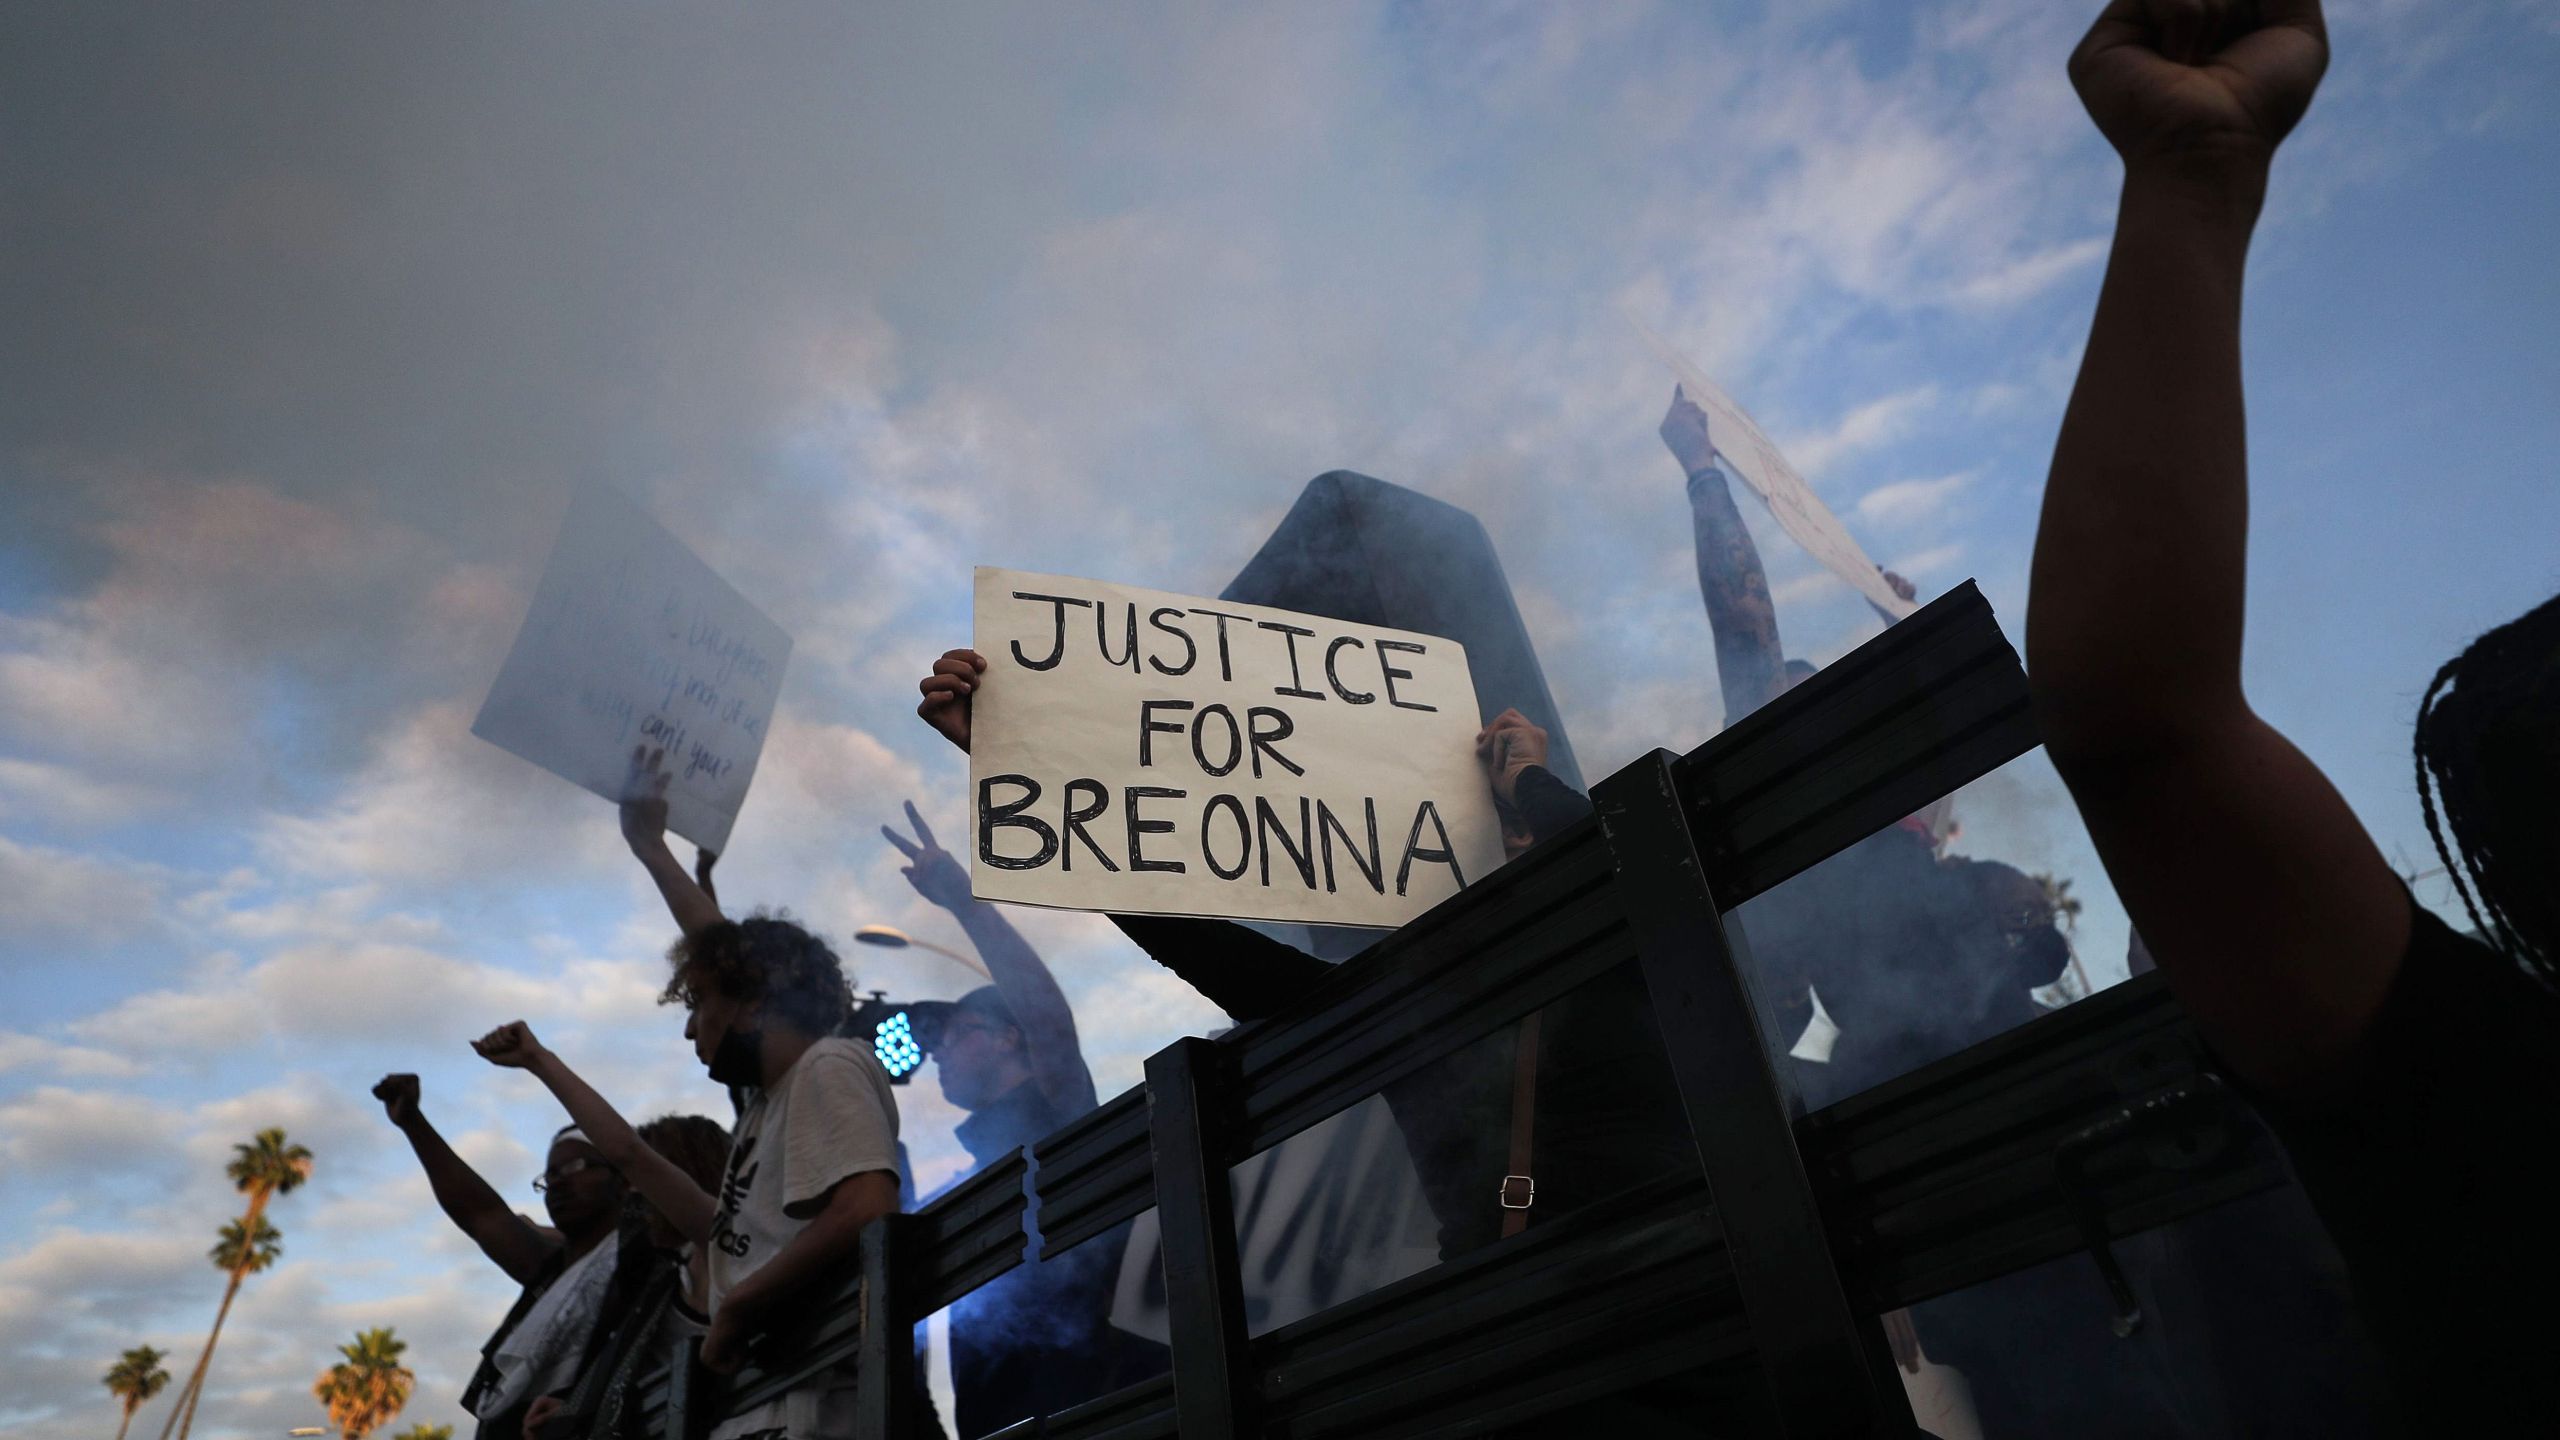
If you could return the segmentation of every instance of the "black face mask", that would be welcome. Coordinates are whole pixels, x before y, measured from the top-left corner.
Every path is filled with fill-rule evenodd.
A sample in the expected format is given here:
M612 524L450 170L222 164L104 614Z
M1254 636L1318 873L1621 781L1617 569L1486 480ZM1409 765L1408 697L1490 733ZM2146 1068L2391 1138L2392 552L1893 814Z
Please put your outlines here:
M762 1031L742 1031L734 1027L726 1031L716 1046L707 1068L709 1078L716 1083L732 1087L754 1087L762 1084Z

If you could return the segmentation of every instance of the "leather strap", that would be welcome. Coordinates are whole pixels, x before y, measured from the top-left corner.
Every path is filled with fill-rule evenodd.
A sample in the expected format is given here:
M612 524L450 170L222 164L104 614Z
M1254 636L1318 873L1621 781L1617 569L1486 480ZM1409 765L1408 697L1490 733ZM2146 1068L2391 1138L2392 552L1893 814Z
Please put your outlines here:
M1501 1234L1506 1237L1521 1233L1527 1225L1530 1205L1534 1202L1535 1188L1532 1172L1537 1075L1541 1012L1533 1012L1520 1022L1517 1032L1507 1170L1498 1197L1503 1207Z

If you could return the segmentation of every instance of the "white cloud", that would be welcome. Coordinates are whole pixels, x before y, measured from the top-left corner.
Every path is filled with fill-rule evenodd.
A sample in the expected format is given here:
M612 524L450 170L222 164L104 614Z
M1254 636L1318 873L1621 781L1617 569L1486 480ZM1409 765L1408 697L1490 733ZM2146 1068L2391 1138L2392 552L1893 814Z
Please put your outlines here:
M0 939L75 949L142 933L153 927L163 875L156 868L19 842L0 834L0 895L8 896L8 904L0 907Z
M1904 527L1941 516L1948 502L1977 478L1976 472L1968 471L1935 478L1891 482L1868 492L1853 506L1852 515L1863 523L1889 527Z
M1966 551L1961 541L1931 547L1917 552L1899 556L1887 563L1887 568L1908 576L1953 576L1965 560ZM1930 593L1947 587L1938 584Z
M1859 404L1847 412L1827 430L1782 441L1779 447L1798 471L1811 479L1822 476L1829 467L1888 443L1906 433L1939 402L1939 387L1929 384L1906 389Z
M86 773L72 766L0 757L0 819L51 820L78 827L97 827L132 819L157 804L167 803L168 795L150 787Z
M2066 242L2021 257L2001 268L1968 278L1954 288L1951 298L1958 304L1981 306L2011 305L2038 295L2063 279L2103 259L2112 244L2110 236L2094 236Z
M157 1156L175 1139L179 1122L162 1105L138 1096L47 1085L0 1102L0 1154L14 1173L48 1172L66 1175L91 1166L110 1166L124 1160Z
M1771 586L1772 603L1783 613L1833 595L1850 593L1846 585L1828 570L1816 568L1807 570Z
M418 946L360 939L352 943L288 944L251 963L220 956L201 965L183 988L141 991L70 1025L73 1034L94 1046L129 1057L171 1058L251 1051L272 1043L340 1048L385 1041L456 1045L509 1018L563 1012L629 1013L641 983L622 966L573 966L555 975L539 976Z
M23 1033L0 1032L0 1073L22 1069L60 1078L105 1079L129 1078L140 1073L142 1068L129 1058L98 1049L62 1043Z
M599 869L622 850L611 807L468 733L474 705L451 701L428 706L384 736L371 761L318 814L273 816L260 840L260 850L288 871L325 879L358 878L419 884L509 876L529 881L557 877L565 866Z

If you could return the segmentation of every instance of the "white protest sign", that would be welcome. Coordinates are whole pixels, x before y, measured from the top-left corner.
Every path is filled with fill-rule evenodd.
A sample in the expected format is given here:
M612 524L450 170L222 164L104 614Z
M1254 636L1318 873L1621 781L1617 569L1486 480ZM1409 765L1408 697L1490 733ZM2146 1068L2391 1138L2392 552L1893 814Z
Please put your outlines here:
M1895 594L1863 550L1747 413L1734 403L1699 368L1631 314L1621 314L1675 374L1689 398L1708 414L1714 446L1736 475L1764 500L1780 527L1822 565L1892 617L1901 618L1918 607Z
M789 637L637 506L607 485L588 483L577 491L514 646L471 728L473 733L607 799L623 799L635 746L665 751L670 829L707 850L722 850L756 769L791 646Z
M1085 580L981 568L976 572L974 646L989 665L974 699L971 754L973 887L977 897L1065 908L1395 928L1495 869L1503 860L1498 818L1472 746L1481 722L1463 647L1443 638Z

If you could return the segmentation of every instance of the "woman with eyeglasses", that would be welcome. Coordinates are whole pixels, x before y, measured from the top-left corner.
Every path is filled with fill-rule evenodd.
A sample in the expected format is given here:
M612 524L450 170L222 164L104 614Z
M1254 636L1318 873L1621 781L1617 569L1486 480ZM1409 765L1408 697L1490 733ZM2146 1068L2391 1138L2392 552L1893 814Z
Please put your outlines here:
M463 1397L464 1408L477 1418L476 1440L520 1440L526 1411L536 1398L575 1380L614 1271L616 1233L628 1190L622 1177L574 1126L554 1136L542 1174L534 1182L551 1223L543 1227L517 1211L449 1145L422 1113L417 1075L386 1075L373 1091L418 1157L441 1209L524 1291L482 1350L481 1363Z

